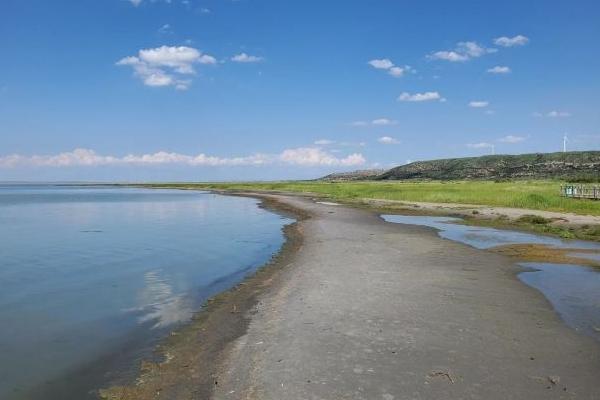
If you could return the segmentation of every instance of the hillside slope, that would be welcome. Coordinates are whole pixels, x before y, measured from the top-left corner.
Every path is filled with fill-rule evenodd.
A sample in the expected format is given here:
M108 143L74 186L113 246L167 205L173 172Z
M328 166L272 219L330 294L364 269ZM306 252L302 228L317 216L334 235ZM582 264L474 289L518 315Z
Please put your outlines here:
M342 172L329 174L317 180L330 181L345 181L368 180L373 179L387 171L383 169L368 169L366 170L359 170L347 172Z
M543 179L556 178L572 180L596 180L600 178L600 151L584 151L586 152L546 153L515 155L493 155L478 157L447 159L415 162L388 170L375 179L381 180L396 180L419 179L448 180L493 179Z

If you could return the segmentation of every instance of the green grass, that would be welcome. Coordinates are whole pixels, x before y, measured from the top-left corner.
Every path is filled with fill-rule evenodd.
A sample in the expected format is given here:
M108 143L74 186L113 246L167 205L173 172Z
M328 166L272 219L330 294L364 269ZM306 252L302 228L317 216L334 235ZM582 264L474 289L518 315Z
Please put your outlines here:
M481 181L419 182L329 182L305 181L290 181L288 182L263 182L229 183L158 184L153 186L182 187L204 189L263 190L269 190L319 194L335 200L375 199L442 203L459 203L553 211L590 215L600 215L600 201L562 198L559 194L560 181L521 181L503 182Z

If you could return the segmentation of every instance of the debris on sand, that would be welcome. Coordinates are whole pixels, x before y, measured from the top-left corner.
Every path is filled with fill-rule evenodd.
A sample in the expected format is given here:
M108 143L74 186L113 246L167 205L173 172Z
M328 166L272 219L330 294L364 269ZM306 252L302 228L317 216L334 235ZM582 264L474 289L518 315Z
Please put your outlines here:
M431 378L436 377L443 377L447 378L450 383L454 384L455 382L452 376L449 371L433 370L435 371L431 371L427 376Z
M552 385L556 385L560 383L560 377L558 376L548 376L548 380Z

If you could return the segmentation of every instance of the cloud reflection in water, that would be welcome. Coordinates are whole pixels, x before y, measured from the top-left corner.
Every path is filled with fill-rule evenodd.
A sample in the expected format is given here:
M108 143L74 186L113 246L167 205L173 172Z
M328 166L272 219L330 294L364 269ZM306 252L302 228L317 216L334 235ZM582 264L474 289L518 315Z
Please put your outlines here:
M145 286L140 292L138 296L141 306L134 310L143 313L137 320L141 323L154 322L152 329L164 328L174 324L186 321L190 319L194 310L192 302L186 296L179 294L175 294L172 286L165 277L164 279L158 270L145 272L144 277Z

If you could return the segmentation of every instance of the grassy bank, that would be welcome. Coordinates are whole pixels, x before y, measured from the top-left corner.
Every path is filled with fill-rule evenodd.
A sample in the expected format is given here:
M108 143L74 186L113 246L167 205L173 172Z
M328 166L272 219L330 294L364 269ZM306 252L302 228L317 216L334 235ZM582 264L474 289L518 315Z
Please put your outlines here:
M188 187L193 188L247 190L269 190L319 194L337 200L375 199L409 201L441 203L460 203L564 212L588 215L600 215L600 201L583 200L562 198L559 194L560 181L522 181L504 182L482 181L420 182L341 182L289 181L290 182L207 183L181 184L163 184L159 186Z

